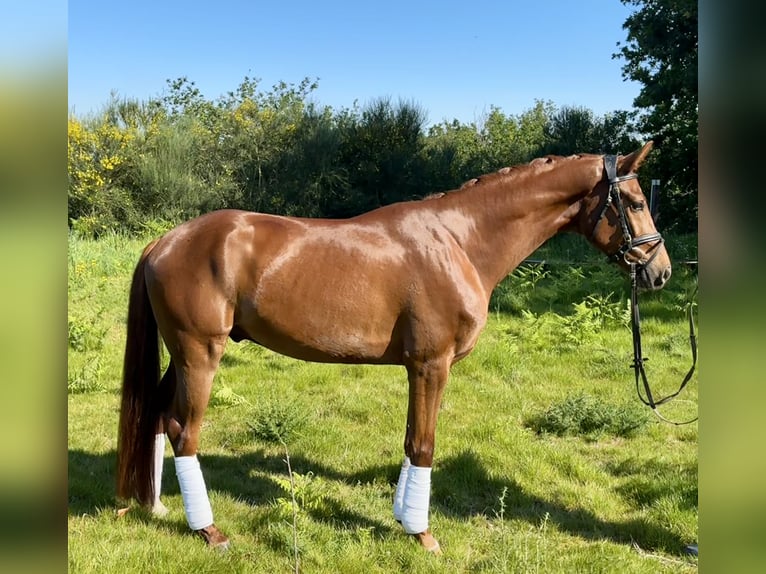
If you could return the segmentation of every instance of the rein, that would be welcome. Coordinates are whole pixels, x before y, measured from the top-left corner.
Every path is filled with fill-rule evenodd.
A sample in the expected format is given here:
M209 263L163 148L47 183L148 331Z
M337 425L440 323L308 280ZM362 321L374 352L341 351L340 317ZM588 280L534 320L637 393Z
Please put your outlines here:
M634 358L631 366L635 373L636 391L641 402L650 407L656 416L665 422L679 426L692 423L698 420L698 416L686 421L680 422L672 421L666 418L657 410L657 406L668 402L680 394L691 378L696 368L697 358L697 346L692 307L691 303L688 308L689 333L690 345L693 360L690 368L677 391L658 400L654 400L643 364L649 359L643 356L641 344L640 317L638 299L638 289L636 277L636 264L631 262L630 267L631 293L631 323L633 342L633 350ZM643 384L645 398L642 394L639 383L639 379Z
M631 325L633 341L633 361L631 366L635 371L636 391L641 402L650 407L656 416L666 422L676 425L690 424L698 420L698 416L690 420L681 422L671 421L658 412L657 407L670 401L680 394L694 373L697 361L697 346L691 304L688 309L690 335L690 344L693 361L691 367L677 391L658 400L654 400L643 364L649 359L643 356L641 342L640 317L638 299L637 273L642 271L651 263L658 253L658 248L664 241L661 234L657 232L636 237L633 233L621 199L619 184L624 181L637 178L636 173L617 177L617 155L605 155L604 165L609 184L609 192L592 232L594 235L597 226L604 217L610 205L615 204L624 241L621 247L613 254L609 256L610 260L617 261L623 260L630 266L631 296ZM628 256L636 246L656 241L652 254L645 260L629 260ZM640 381L643 385L645 396L641 392Z

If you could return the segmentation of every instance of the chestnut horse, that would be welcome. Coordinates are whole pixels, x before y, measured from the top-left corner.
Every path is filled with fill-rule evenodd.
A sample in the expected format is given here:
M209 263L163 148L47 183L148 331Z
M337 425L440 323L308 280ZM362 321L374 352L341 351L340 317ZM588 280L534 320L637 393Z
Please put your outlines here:
M561 231L578 232L624 268L636 263L642 289L660 289L672 274L669 257L656 228L635 174L652 147L652 141L628 156L578 155L567 157L549 156L468 181L459 189L424 200L395 203L345 220L293 218L234 210L211 212L176 227L144 248L134 273L130 295L118 444L118 496L162 509L154 454L156 441L160 465L165 432L172 446L188 525L212 546L226 546L229 540L215 525L197 457L201 426L210 395L213 378L227 342L246 339L290 357L318 362L404 365L409 378L409 400L402 467L393 502L395 519L429 551L440 551L428 527L430 484L437 416L451 365L470 354L486 322L490 295L499 282L546 240ZM169 366L160 379L159 334L171 355Z

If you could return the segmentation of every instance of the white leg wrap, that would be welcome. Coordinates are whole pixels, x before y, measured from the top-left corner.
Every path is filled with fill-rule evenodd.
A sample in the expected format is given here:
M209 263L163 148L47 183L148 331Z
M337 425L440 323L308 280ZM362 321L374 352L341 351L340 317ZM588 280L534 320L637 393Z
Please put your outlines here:
M183 501L187 521L191 530L199 530L213 524L213 515L202 473L197 456L189 456L175 457L175 466Z
M153 483L154 497L152 503L152 511L154 515L163 516L167 514L168 510L160 500L165 444L165 433L155 434L154 455L154 464Z
M407 486L408 469L410 468L410 458L405 456L404 460L401 467L399 478L397 484L393 502L393 513L396 520L401 522L402 518L404 494Z
M403 499L402 524L407 534L417 534L428 530L428 519L430 496L431 474L431 468L411 465L408 470L407 481Z

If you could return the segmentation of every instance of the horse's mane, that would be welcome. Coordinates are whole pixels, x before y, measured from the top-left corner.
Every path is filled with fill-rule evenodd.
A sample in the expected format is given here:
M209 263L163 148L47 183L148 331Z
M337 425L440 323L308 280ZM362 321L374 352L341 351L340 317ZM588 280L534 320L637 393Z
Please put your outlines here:
M431 200L440 198L446 195L449 195L455 191L461 191L478 186L490 184L506 179L513 178L513 179L532 176L551 170L559 166L563 163L580 159L586 157L592 157L594 154L575 154L567 156L555 155L550 154L533 159L529 162L501 168L494 172L490 172L468 180L459 186L456 190L445 192L436 192L423 196L420 200Z
M502 168L494 172L487 173L475 178L465 181L458 189L460 190L482 184L486 184L494 182L500 179L523 177L531 174L536 175L542 172L552 169L565 161L578 160L587 154L576 154L571 156L548 155L533 159L527 163Z

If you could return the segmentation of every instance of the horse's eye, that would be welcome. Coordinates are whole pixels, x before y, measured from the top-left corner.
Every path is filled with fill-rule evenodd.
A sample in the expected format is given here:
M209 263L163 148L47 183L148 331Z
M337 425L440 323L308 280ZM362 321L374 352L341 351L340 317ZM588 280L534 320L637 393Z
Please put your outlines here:
M641 211L644 209L644 205L645 205L643 201L638 201L640 202L632 202L630 206L630 209L634 211Z

